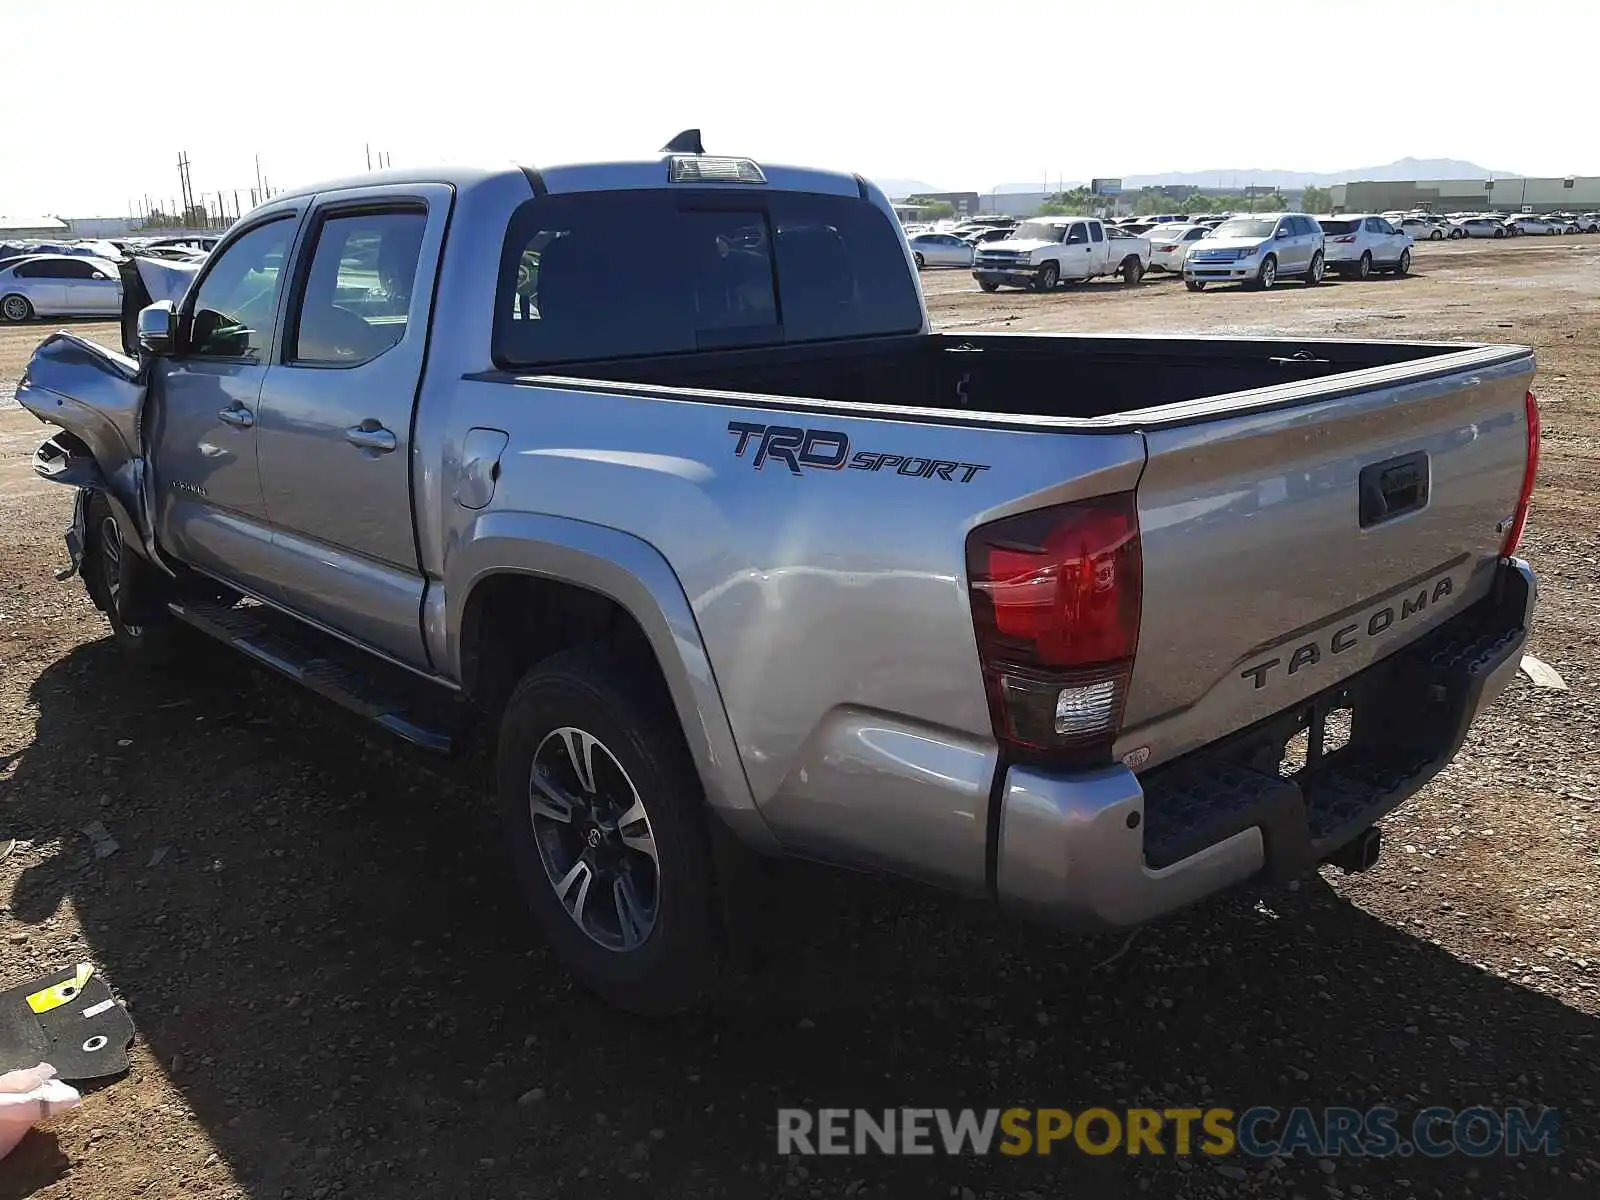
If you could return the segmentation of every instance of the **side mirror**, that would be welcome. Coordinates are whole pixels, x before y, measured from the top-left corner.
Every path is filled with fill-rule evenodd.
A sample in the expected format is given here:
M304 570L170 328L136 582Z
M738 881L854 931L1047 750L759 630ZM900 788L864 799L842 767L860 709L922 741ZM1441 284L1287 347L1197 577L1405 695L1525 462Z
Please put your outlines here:
M139 312L137 320L137 337L139 346L143 352L155 357L170 355L175 350L178 321L174 303L168 299L149 304Z

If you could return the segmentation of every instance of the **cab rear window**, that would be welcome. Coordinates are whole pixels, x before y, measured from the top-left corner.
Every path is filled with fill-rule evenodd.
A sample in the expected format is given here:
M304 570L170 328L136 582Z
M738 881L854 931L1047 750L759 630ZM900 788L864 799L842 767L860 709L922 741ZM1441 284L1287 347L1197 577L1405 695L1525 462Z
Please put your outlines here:
M922 323L921 301L896 230L885 215L863 199L795 193L659 190L540 197L523 204L510 223L503 252L495 316L494 353L497 364L515 367L916 332Z

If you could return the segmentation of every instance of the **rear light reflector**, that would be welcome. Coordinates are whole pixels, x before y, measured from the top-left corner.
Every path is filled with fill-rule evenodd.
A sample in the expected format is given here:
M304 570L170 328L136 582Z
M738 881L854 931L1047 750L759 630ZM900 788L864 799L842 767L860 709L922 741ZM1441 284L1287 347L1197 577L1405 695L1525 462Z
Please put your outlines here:
M1508 557L1516 551L1524 533L1539 464L1541 428L1542 424L1536 395L1530 389L1525 396L1527 450L1523 477L1516 506L1501 548L1501 557Z
M1122 719L1137 641L1142 597L1142 560L1134 493L1122 493L1021 514L974 529L966 541L969 588L978 647L996 737L1008 751L1024 757L1066 762L1107 762Z

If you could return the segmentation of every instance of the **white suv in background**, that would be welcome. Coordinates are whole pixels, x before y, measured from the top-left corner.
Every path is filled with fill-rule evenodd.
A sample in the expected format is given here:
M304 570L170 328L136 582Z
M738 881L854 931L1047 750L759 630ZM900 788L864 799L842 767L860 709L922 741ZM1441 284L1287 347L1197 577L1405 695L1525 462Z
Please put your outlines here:
M1316 218L1325 236L1325 259L1328 269L1344 277L1367 279L1375 269L1405 276L1410 270L1413 238L1383 217L1370 214L1342 214Z

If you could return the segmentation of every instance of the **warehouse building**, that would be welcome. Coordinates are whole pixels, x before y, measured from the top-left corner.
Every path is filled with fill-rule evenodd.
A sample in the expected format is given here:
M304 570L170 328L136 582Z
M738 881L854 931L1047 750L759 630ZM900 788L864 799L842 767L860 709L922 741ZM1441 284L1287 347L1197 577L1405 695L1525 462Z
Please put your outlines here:
M1600 211L1600 177L1568 177L1401 181L1353 181L1331 187L1334 211L1373 212L1420 210L1441 213L1461 211L1542 212L1568 211L1575 212Z

